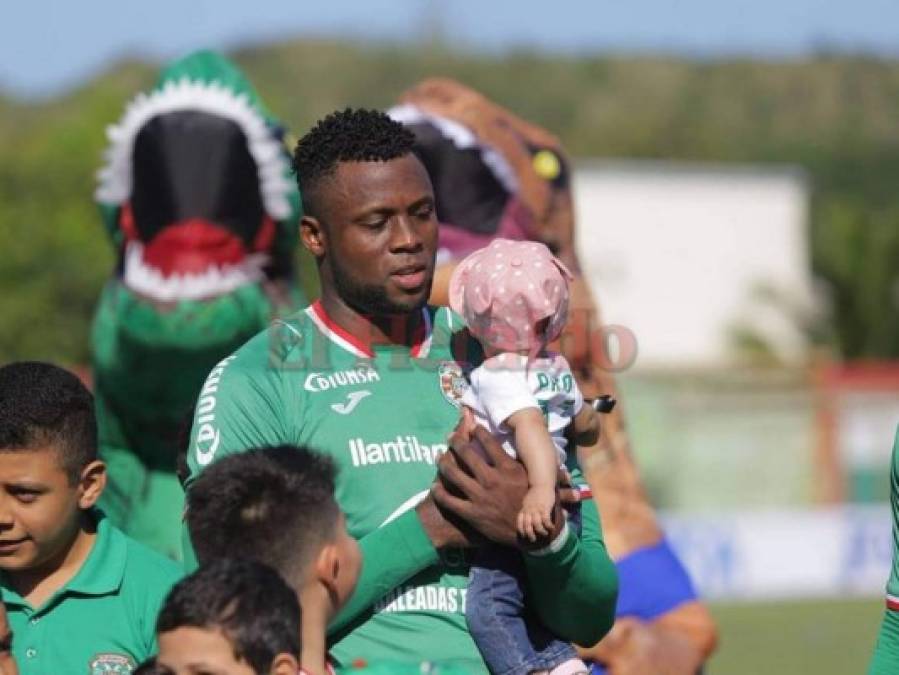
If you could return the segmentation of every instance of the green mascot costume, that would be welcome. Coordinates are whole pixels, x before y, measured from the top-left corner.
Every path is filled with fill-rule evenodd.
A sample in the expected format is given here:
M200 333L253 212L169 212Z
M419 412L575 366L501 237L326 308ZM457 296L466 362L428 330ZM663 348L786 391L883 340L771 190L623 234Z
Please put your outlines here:
M199 389L215 364L266 326L273 317L305 305L292 268L301 205L280 128L243 74L225 58L212 52L197 52L164 68L153 91L135 97L118 123L109 129L109 142L95 195L117 252L116 272L102 291L92 330L94 376L101 455L108 465L110 480L102 504L110 518L132 536L174 558L180 550L180 523L185 500L175 471Z

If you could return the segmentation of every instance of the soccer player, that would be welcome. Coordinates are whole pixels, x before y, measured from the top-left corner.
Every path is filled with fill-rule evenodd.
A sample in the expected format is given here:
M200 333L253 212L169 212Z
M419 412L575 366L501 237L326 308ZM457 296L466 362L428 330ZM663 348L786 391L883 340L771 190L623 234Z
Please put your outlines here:
M323 675L327 672L325 635L328 623L352 593L359 575L361 558L357 542L347 533L345 518L334 500L334 467L330 458L293 445L274 448L257 449L223 458L201 474L192 487L189 501L188 526L198 559L201 564L231 555L250 558L266 564L278 572L296 592L302 611L302 641L301 662L305 671L313 675Z
M470 444L457 441L448 452L447 436L459 419L459 402L465 386L463 369L479 359L476 345L465 337L459 318L446 309L426 306L434 269L437 233L433 191L425 168L412 152L414 135L377 111L348 110L327 116L300 141L293 159L305 208L300 237L317 262L322 298L290 320L278 322L218 364L209 375L199 397L188 459L192 481L213 461L248 448L289 443L315 448L331 456L338 467L336 494L352 535L360 540L365 563L355 594L332 624L332 655L342 664L359 657L374 661L464 660L483 672L483 662L465 626L465 590L471 533L445 514L447 509L494 542L526 548L516 537L515 519L528 484L524 471L481 426L475 432L493 462L484 461ZM557 508L552 533L540 550L524 552L530 604L547 627L566 640L592 645L611 627L618 579L603 542L596 508L590 501L583 506L584 536L569 533ZM433 483L437 467L457 491Z
M12 653L22 674L105 672L128 673L155 651L154 622L165 594L181 574L179 566L130 539L112 526L94 506L106 485L105 465L97 459L97 433L92 396L74 375L49 363L23 362L0 367L0 588L12 631Z
M892 522L893 554L891 572L887 586L886 609L868 675L890 675L899 672L899 427L897 431L892 451L890 490L890 497L892 509Z
M202 567L176 584L166 598L156 624L159 646L155 672L165 675L193 675L197 673L227 673L231 675L295 675L299 674L300 630L301 611L294 593L277 572L256 560L221 558Z

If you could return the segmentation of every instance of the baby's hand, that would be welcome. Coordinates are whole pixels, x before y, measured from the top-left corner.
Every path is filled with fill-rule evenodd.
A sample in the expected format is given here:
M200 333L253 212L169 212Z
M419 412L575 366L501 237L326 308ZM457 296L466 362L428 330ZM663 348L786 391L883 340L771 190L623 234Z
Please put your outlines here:
M455 429L447 437L448 439L455 434L460 435L461 439L466 442L470 442L473 437L474 431L477 426L477 422L471 409L467 406L462 406L460 419Z
M551 486L545 487L530 487L523 500L522 508L518 515L517 524L518 531L521 536L532 542L536 541L539 536L547 536L552 530L552 510L555 503L555 489Z

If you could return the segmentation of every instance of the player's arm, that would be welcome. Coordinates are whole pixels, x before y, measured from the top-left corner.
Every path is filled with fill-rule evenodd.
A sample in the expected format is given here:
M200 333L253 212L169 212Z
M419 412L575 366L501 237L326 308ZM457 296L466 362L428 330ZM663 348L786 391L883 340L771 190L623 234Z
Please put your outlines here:
M451 522L430 494L414 511L408 511L393 521L368 534L359 541L363 557L362 571L353 595L329 626L329 636L345 632L361 617L366 616L375 602L419 572L436 564L439 560L438 551L444 548L466 548L472 546L473 529L463 531L456 520ZM495 526L510 531L509 523L502 523L499 514L510 512L509 504L520 503L520 493L497 484L489 494L489 501L479 503L483 526Z
M596 644L613 625L618 583L616 569L605 548L595 504L591 500L582 504L583 534L580 538L569 529L559 509L555 515L553 535L545 550L524 554L530 592L529 597L544 624L564 639L581 644ZM503 545L518 545L522 541L516 537L515 519L528 482L523 466L506 455L501 446L484 427L478 426L473 435L486 451L489 459L483 459L474 446L455 434L450 437L450 450L439 459L441 479L432 489L432 494L439 505L463 519L488 539ZM450 483L453 489L448 489L443 482Z
M869 668L868 675L893 675L899 672L899 611L886 609L876 643L872 661Z
M430 494L414 511L410 511L363 537L359 542L364 561L354 594L331 623L328 631L331 636L349 631L360 617L366 616L375 602L419 572L438 563L438 550L449 547L464 548L473 545L469 537L474 530L462 531L457 521L451 523ZM467 439L475 425L470 410L464 409L456 434L462 432ZM497 486L490 495L500 502L507 492ZM484 508L485 519L491 520L489 514L497 511Z
M328 626L329 636L342 632L359 617L367 614L375 602L419 572L437 563L438 559L437 547L434 542L427 521L431 520L429 511L421 507L405 513L389 523L373 531L359 540L363 563L359 579L352 597Z
M516 450L527 471L529 487L518 516L518 532L532 541L549 534L553 527L552 514L556 499L556 484L558 473L558 454L554 443L549 433L541 410L536 407L528 407L512 413L505 421L505 425L513 432Z
M439 482L433 489L433 499L429 497L414 511L409 511L390 523L374 531L360 540L364 563L361 576L353 596L329 627L329 635L344 632L359 618L369 612L376 601L414 575L438 561L438 548L471 546L468 535L444 517L444 508L452 511L475 526L489 539L512 544L516 541L515 519L528 481L522 465L507 456L501 447L483 427L478 427L474 434L491 455L496 469L474 455L473 447L467 449L468 466L478 465L480 489L466 491L467 500L451 496ZM574 574L564 590L557 587L548 594L540 594L539 606L548 606L552 621L547 624L566 639L593 645L607 632L612 623L617 587L617 575L602 543L596 509L589 503L593 510L593 525L585 523L586 542L574 536L566 536L558 549L539 557L533 565L539 575L546 569L553 570L552 576L557 579ZM453 453L446 453L441 459L441 473L452 470L457 485L464 479L469 489L474 478L459 476L460 468L453 461ZM575 610L569 615L564 603L568 603Z
M869 670L869 675L883 675L899 673L899 427L897 432L892 451L890 497L892 509L892 523L893 553L891 573L887 586L886 608Z
M329 635L346 632L359 617L366 615L374 603L417 573L438 562L438 550L447 547L471 547L469 535L447 519L432 497L428 497L415 511L409 511L395 520L363 537L360 541L363 557L362 572L353 596L329 626ZM521 465L506 455L497 444L495 449L518 473L499 471L489 490L482 491L467 504L477 513L477 526L489 536L499 532L514 543L516 536L515 523L523 495L527 487L527 479ZM479 428L489 439L494 441L483 428Z
M594 501L586 500L581 505L582 534L580 538L565 527L547 551L524 554L530 597L543 623L560 636L577 644L596 644L611 628L614 621L618 587L618 578L615 566L606 549L602 536L599 515Z
M545 555L524 554L531 597L544 624L563 637L579 644L595 644L610 630L614 622L618 585L618 575L614 564L605 547L596 503L591 500L582 503L582 535L580 539L572 533L562 534ZM598 437L599 424L591 407L584 404L582 393L575 382L573 394L575 417L572 425L577 445L586 445L592 435Z

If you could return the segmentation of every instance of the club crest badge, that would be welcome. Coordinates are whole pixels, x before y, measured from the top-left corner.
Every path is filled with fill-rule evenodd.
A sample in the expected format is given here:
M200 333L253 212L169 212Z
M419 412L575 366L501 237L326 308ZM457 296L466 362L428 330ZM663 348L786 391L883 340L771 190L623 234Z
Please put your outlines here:
M461 406L461 400L469 385L466 375L461 365L454 361L441 361L437 370L438 379L438 383L442 393L448 402L457 408Z
M125 655L105 653L96 655L90 660L89 669L90 675L130 675L136 667L134 661Z

